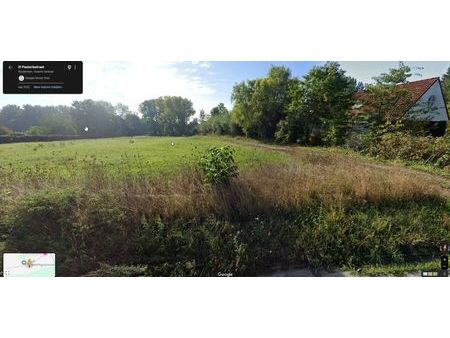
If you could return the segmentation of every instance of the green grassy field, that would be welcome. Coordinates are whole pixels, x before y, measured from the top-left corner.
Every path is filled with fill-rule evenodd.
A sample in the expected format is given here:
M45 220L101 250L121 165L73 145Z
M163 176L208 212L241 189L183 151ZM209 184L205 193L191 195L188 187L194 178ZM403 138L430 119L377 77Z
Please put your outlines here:
M176 173L183 167L194 165L199 154L204 152L209 146L233 145L236 151L235 158L238 165L243 169L269 163L279 163L286 160L288 156L282 152L266 151L253 146L237 144L228 138L196 136L197 137L152 137L114 138L90 140L62 141L39 143L28 143L6 144L0 145L0 176L7 177L11 180L33 176L50 177L54 175L58 177L83 175L83 170L93 164L100 165L112 174L125 171L129 173L142 173L146 175L152 175Z
M195 136L191 137L146 137L8 144L0 145L0 251L21 252L56 252L58 275L76 276L85 274L96 275L214 276L219 272L229 272L235 275L255 275L273 265L301 265L314 268L353 269L367 275L402 274L437 258L436 248L444 241L450 241L450 196L448 180L442 176L375 161L350 152L322 148L280 147L240 138ZM197 167L198 159L209 146L231 145L235 150L235 158L241 174L226 185L216 186L206 183Z

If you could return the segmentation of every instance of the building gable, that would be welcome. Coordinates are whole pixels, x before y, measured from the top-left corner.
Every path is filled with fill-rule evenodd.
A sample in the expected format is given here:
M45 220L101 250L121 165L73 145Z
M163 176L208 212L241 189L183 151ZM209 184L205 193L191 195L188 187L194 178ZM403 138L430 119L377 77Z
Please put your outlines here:
M414 105L410 110L408 114L412 119L432 121L448 121L449 117L445 100L443 96L441 85L439 79L436 79L432 85L418 98Z
M401 88L410 92L412 105L410 104L407 106L400 101L395 108L401 110L409 115L409 119L436 121L449 121L449 116L439 77L432 78L397 85ZM367 100L368 94L365 92L358 92L353 96L361 104L353 106L352 113L359 114L361 106L364 105L364 101Z

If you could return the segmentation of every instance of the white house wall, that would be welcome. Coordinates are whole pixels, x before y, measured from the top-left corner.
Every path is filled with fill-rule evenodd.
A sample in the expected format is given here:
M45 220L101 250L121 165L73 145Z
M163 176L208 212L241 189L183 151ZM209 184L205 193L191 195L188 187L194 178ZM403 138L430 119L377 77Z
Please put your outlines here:
M436 81L428 90L419 100L415 106L410 110L410 114L415 117L415 119L434 121L448 121L448 117L445 105L445 103L440 86L439 81ZM435 101L434 106L431 112L413 113L424 109L425 106L427 108L428 100L433 94L435 97Z

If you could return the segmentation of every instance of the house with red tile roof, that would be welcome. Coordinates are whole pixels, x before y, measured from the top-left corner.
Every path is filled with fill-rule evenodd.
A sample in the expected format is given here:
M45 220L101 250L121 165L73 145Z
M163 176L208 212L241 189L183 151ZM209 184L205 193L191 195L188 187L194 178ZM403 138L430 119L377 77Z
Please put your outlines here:
M410 93L410 100L408 100L408 106L403 106L401 102L398 103L398 108L403 110L408 113L405 115L411 119L438 122L447 122L449 119L449 114L439 78L436 77L427 79L399 84L398 87L407 91ZM364 105L364 102L367 96L366 92L363 91L355 93L355 98L360 104L359 106ZM356 113L358 110L358 104L354 109Z
M404 112L406 119L413 121L426 121L435 126L440 125L444 127L439 128L442 132L434 133L437 137L445 131L445 127L449 120L449 114L442 90L440 79L437 77L400 84L397 86L409 93L407 103L400 99L393 109ZM362 111L361 107L364 105L364 101L368 99L369 94L363 91L355 93L354 97L358 103L353 107L352 112L357 114Z

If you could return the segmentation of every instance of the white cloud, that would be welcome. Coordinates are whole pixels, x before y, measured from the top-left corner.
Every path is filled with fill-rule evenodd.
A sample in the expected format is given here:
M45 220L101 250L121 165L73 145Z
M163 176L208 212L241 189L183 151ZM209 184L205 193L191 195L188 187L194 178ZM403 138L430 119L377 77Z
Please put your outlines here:
M203 63L199 63L199 67L201 68L205 68L207 69L211 67L211 64L207 62L201 62Z
M191 73L195 73L197 72L197 68L192 67L190 68L184 68L184 71Z

